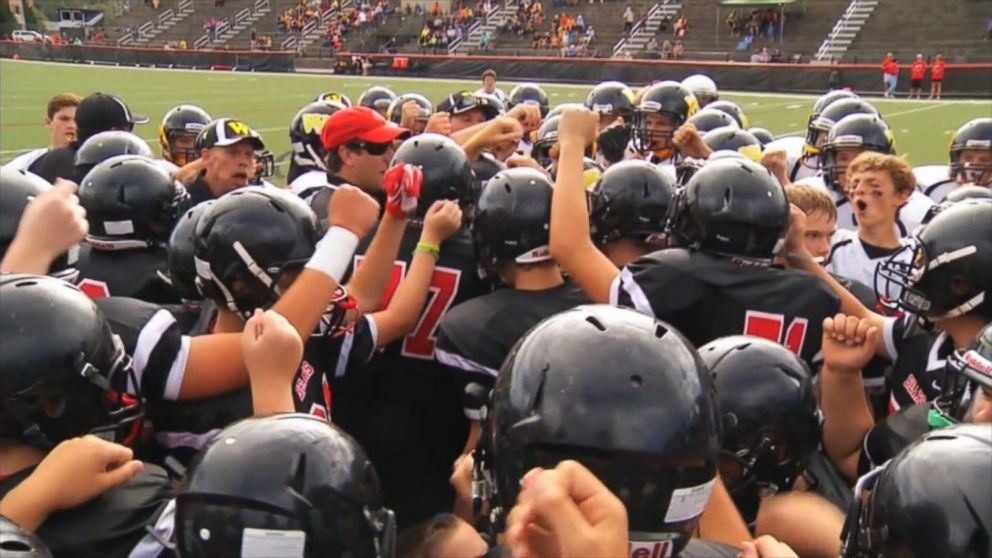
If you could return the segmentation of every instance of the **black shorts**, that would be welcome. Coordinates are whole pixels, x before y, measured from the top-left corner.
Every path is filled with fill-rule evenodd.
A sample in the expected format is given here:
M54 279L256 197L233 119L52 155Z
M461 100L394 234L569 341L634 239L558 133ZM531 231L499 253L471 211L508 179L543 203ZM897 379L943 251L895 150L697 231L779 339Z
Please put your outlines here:
M921 88L923 80L921 79L912 79L911 82L911 88Z
M932 78L932 83L938 84L942 83L943 79L942 77L940 78Z

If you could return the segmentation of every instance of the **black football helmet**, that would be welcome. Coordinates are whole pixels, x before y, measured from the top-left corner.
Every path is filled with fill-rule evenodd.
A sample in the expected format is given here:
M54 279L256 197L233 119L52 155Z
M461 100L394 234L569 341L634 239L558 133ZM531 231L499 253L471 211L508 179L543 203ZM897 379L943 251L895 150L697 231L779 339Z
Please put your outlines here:
M546 118L534 135L534 139L531 153L531 157L546 170L552 166L552 159L550 153L551 147L558 142L558 128L561 118L560 114L555 116Z
M762 158L762 149L760 141L748 131L732 127L724 127L715 129L705 133L702 138L709 148L715 153L723 151L738 153L759 164Z
M858 99L858 95L848 90L832 90L820 96L814 103L807 120L807 129L815 119L819 117L828 106L837 101L847 99Z
M745 113L737 104L727 100L719 100L708 104L707 103L706 108L719 111L724 112L733 118L741 129L745 130L751 126L748 118Z
M973 344L969 348L956 350L948 356L945 376L942 387L942 393L937 401L948 415L959 421L964 421L976 389L982 389L992 395L992 323L989 323L979 332Z
M6 165L0 167L0 260L2 260L14 239L22 216L29 202L46 191L50 190L52 186L42 178L28 171L18 170ZM78 279L79 246L75 246L52 262L49 267L49 275L73 283Z
M463 90L452 93L440 101L435 109L439 112L446 112L452 115L478 109L484 114L485 120L490 120L500 115L502 111L502 104L493 97L485 95L477 95L470 91Z
M601 246L624 238L661 247L665 246L667 217L676 186L670 175L660 170L657 166L642 160L630 160L611 165L603 174L591 193L590 227L593 241Z
M803 158L815 157L819 156L831 130L839 121L845 117L857 114L862 114L874 116L880 116L878 110L868 102L856 97L852 98L842 98L834 101L824 108L820 115L810 121L808 126L806 139L803 151Z
M2 274L0 278L0 336L4 340L0 345L0 437L16 439L46 450L65 440L87 434L93 434L127 444L132 442L140 429L143 415L138 383L128 356L119 338L112 333L107 321L91 299L76 287L52 277L20 274Z
M545 173L533 168L513 168L499 173L486 183L477 202L472 227L473 238L482 264L492 273L497 273L499 264L506 262L521 264L537 263L550 260L549 231L551 200L553 185Z
M99 164L88 173L79 186L78 193L80 204L86 209L89 231L87 238L94 249L112 250L166 245L177 220L187 207L189 196L185 188L171 177L169 173L150 159L132 155L111 158Z
M672 81L662 81L649 87L642 95L634 113L632 129L632 138L635 148L641 152L652 150L652 146L664 140L661 149L668 151L661 157L666 158L674 154L674 149L670 144L675 130L682 125L699 110L698 102L693 94L678 82ZM660 114L669 116L673 121L674 127L671 132L664 132L649 130L647 126L647 117L652 114Z
M585 100L585 107L600 115L601 123L609 123L621 116L626 123L632 122L634 107L634 93L626 84L616 81L607 81L599 84L592 89Z
M542 118L546 117L550 109L548 96L541 86L535 83L523 83L514 87L508 95L507 109L511 109L518 104L535 105L539 107Z
M694 125L701 135L719 128L728 127L734 129L741 129L735 119L725 112L713 109L702 109L686 121Z
M893 254L875 270L875 295L884 306L912 313L930 322L973 313L992 321L992 204L985 200L966 200L951 204L914 233L914 242ZM908 262L902 262L904 249L911 251L912 255ZM901 293L897 298L888 296L889 293Z
M992 188L976 186L960 186L949 192L943 201L953 203L973 199L992 199Z
M51 553L38 536L22 528L7 517L0 515L0 548L5 558L52 558Z
M342 105L345 107L349 107L353 106L350 98L343 93L330 91L318 94L313 100L313 102L328 102L334 104Z
M677 556L689 541L714 485L719 444L719 426L711 376L691 344L670 325L631 310L604 305L580 306L545 319L517 342L500 369L475 458L474 477L478 509L488 508L488 521L498 531L520 492L520 479L533 467L553 468L563 460L576 460L591 470L624 504L628 514L631 545L664 551L651 556Z
M675 245L733 259L741 263L769 266L773 258L782 249L789 224L789 206L782 187L760 164L738 158L712 160L694 174L686 186L676 192L669 221L669 241Z
M276 188L249 187L236 190L221 197L201 216L195 227L194 258L197 274L196 285L205 298L248 319L256 308L269 309L284 292L279 282L287 272L302 268L312 255L321 236L320 226L315 215L305 202L288 192Z
M935 430L924 435L887 463L859 479L844 528L842 558L890 557L913 558L937 557L946 558L977 558L992 556L992 485L989 481L989 465L992 461L992 429L987 425L968 424Z
M963 184L973 184L985 187L992 187L992 163L962 162L961 157L962 152L968 150L982 150L992 152L992 118L987 117L973 119L965 124L956 131L952 139L949 150L951 178Z
M507 168L506 164L490 153L485 151L480 154L478 159L472 163L472 168L476 178L474 187L473 200L477 200L486 182L497 174L506 170Z
M289 413L244 419L225 428L197 455L190 467L186 489L176 497L175 530L178 554L186 558L206 558L247 555L249 550L261 556L289 555L276 549L294 548L293 555L302 557L389 558L394 555L395 519L393 513L382 506L378 477L364 450L349 436L333 424L312 415Z
M811 371L801 359L782 345L762 338L746 336L731 336L715 340L699 348L699 353L713 375L716 388L717 405L722 421L723 429L721 458L719 462L722 478L739 509L749 521L754 520L762 497L789 491L806 466L809 457L820 443L820 415L815 398Z
M753 135L760 141L763 148L776 139L772 133L768 130L764 128L758 127L752 127L747 130Z
M189 137L192 146L197 135L213 120L207 112L198 106L190 104L182 104L174 107L165 114L159 128L159 142L162 158L180 167L200 158L200 153L194 147L182 148L176 145L176 139L181 136Z
M324 101L315 101L304 106L296 113L291 121L289 132L290 142L293 153L289 174L295 177L309 170L315 170L326 171L326 151L323 146L321 135L325 123L330 116L342 108L347 108L343 104Z
M402 122L402 106L409 101L415 101L419 109L418 120L426 121L430 117L433 112L433 105L425 96L415 93L405 93L395 98L387 109L385 118L398 125Z
M358 100L358 106L366 107L376 111L385 116L387 110L392 102L396 98L396 94L386 87L382 86L371 86L362 93Z
M167 254L168 271L171 283L181 300L185 302L201 301L203 297L196 285L197 274L194 254L195 250L194 244L196 227L199 220L213 204L215 200L210 200L198 204L185 212L178 220L169 238Z
M440 200L456 200L463 209L471 207L474 201L476 179L469 158L461 147L448 137L439 134L427 133L418 135L403 142L394 153L390 166L403 163L419 166L423 174L423 180L416 214L417 218L423 218L427 211L434 202Z
M153 159L153 153L144 140L132 133L121 131L106 131L93 135L80 145L74 156L75 172L75 180L78 184L94 166L110 158L122 155L138 155L149 159Z
M892 155L896 154L894 136L888 125L879 116L863 114L856 114L845 117L832 126L822 150L821 168L824 172L824 183L831 188L840 190L840 178L846 173L847 167L839 164L837 154L838 149L845 148L857 148L866 151Z

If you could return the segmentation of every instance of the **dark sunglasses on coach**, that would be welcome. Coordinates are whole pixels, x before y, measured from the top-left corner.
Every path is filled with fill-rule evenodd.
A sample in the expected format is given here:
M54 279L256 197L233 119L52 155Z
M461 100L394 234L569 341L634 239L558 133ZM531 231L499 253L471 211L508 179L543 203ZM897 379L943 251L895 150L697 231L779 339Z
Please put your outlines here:
M393 145L390 143L371 143L358 141L360 142L352 142L347 144L347 147L354 150L364 150L369 154L375 156L382 155Z

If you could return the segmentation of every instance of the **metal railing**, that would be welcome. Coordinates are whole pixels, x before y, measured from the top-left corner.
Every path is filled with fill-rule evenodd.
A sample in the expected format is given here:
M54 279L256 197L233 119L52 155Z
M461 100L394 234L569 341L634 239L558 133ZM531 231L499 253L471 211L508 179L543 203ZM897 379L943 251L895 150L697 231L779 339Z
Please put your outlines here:
M170 20L174 17L175 13L173 9L168 9L159 14L157 18L159 27L163 26Z
M193 4L192 0L179 0L178 7L179 11L193 11Z
M237 25L251 16L251 9L245 8L236 13L234 20L235 25Z

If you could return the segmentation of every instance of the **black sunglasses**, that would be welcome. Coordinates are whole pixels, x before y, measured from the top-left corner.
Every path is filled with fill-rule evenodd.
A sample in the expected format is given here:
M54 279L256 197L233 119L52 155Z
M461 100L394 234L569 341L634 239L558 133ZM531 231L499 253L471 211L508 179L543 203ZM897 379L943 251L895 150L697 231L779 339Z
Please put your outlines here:
M358 150L364 150L369 154L375 156L382 155L393 145L390 143L380 143L358 142L353 142L346 145L349 149Z

